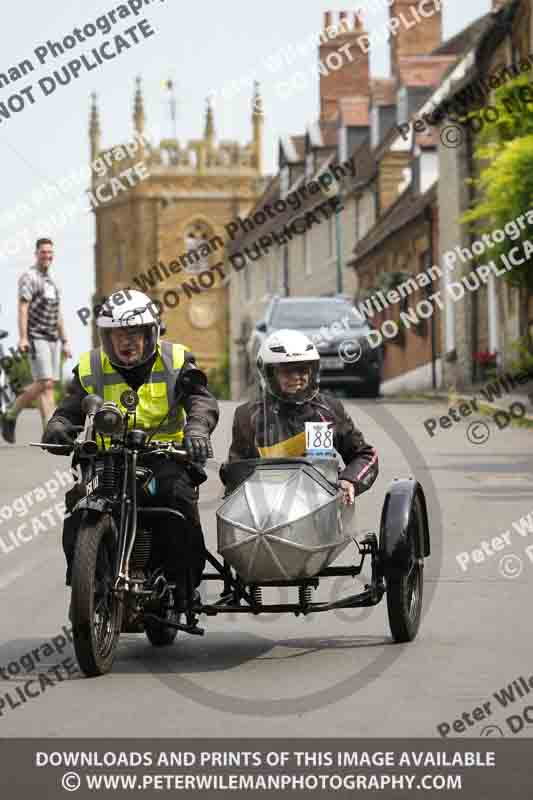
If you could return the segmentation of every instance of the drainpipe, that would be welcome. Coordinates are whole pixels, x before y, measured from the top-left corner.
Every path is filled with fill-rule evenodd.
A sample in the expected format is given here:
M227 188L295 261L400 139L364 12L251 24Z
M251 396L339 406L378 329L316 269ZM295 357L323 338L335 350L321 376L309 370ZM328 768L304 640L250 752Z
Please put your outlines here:
M471 340L471 355L470 380L471 384L476 382L478 378L479 366L474 358L475 353L479 352L479 315L478 292L469 293L471 301L471 318L470 322ZM466 152L468 175L471 179L474 175L474 157L473 134L471 128L468 126L466 140ZM469 208L472 208L476 197L474 185L468 182L468 192ZM471 252L472 250L472 245L476 239L474 232L470 231L468 238Z
M426 266L426 270L434 265L434 231L432 206L425 207L425 217L428 224L428 231L429 247ZM436 323L434 312L431 316L430 325L431 347L431 359L432 381L432 386L433 390L437 390L436 357Z
M336 241L337 253L337 294L343 294L343 276L342 271L343 267L342 260L342 240L341 231L340 212L335 212Z

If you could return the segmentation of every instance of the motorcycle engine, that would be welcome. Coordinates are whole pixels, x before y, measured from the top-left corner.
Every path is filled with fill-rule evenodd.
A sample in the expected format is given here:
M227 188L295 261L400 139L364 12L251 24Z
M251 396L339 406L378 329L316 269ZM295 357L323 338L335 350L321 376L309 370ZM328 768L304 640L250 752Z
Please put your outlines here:
M148 530L138 528L133 549L130 560L130 574L134 577L141 579L145 578L145 570L150 558L152 543L152 533Z

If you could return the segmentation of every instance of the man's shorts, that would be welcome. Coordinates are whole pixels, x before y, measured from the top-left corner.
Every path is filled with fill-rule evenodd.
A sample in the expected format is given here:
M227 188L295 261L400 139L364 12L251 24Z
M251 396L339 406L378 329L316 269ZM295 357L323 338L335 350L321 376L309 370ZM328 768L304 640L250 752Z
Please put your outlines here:
M59 341L54 342L42 339L32 339L30 341L29 361L33 380L59 380L60 374L60 352Z

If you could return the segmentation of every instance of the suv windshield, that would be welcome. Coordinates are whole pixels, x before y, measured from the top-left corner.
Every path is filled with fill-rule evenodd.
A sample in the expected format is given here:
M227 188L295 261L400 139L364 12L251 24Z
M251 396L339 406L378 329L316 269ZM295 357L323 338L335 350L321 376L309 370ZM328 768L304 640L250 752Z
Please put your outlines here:
M330 303L318 301L301 303L279 303L272 314L271 327L278 329L286 328L295 329L315 329L331 325L335 322L340 322L345 318L350 328L361 328L366 324L357 316L353 307L348 303Z

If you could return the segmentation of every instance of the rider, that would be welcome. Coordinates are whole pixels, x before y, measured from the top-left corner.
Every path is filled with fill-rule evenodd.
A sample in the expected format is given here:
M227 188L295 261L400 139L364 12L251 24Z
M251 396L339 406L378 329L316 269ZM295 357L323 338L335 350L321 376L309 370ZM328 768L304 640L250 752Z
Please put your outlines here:
M217 400L205 387L196 385L190 387L182 398L178 409L172 410L177 375L195 367L194 355L186 347L160 340L160 320L149 297L137 290L127 290L121 304L105 305L96 322L102 346L83 354L74 370L69 392L51 418L43 436L43 443L72 446L76 435L75 427L84 424L82 401L88 394L93 393L120 406L121 393L130 387L138 393L139 401L136 411L136 425L149 432L159 428L153 440L181 443L194 461L205 462L210 452L210 435L218 422L219 412ZM190 552L184 551L184 537L163 522L154 539L160 543L159 559L169 566L165 572L170 582L176 581L176 610L184 606L184 568L192 567L194 586L199 585L205 564L205 545L197 507L198 486L206 477L198 477L198 470L181 466L161 455L153 454L149 466L154 472L155 483L150 483L150 494L142 502L146 505L165 506L179 511L185 516L192 548ZM71 574L77 530L80 523L79 515L75 513L65 517L63 532L63 547L67 563L66 585L71 586ZM66 511L70 512L78 497L75 485L66 496ZM53 454L69 454L69 450L54 449ZM168 413L169 419L163 427L158 426Z
M333 429L333 446L340 454L346 466L339 477L345 504L353 504L355 498L371 487L378 475L378 457L375 449L366 442L339 400L319 392L320 357L315 346L307 336L294 330L280 330L270 335L259 350L257 364L263 397L258 401L251 401L238 407L235 412L232 437L228 461L265 457L302 457L306 451L305 422L327 422ZM227 473L223 465L220 478L226 483Z

